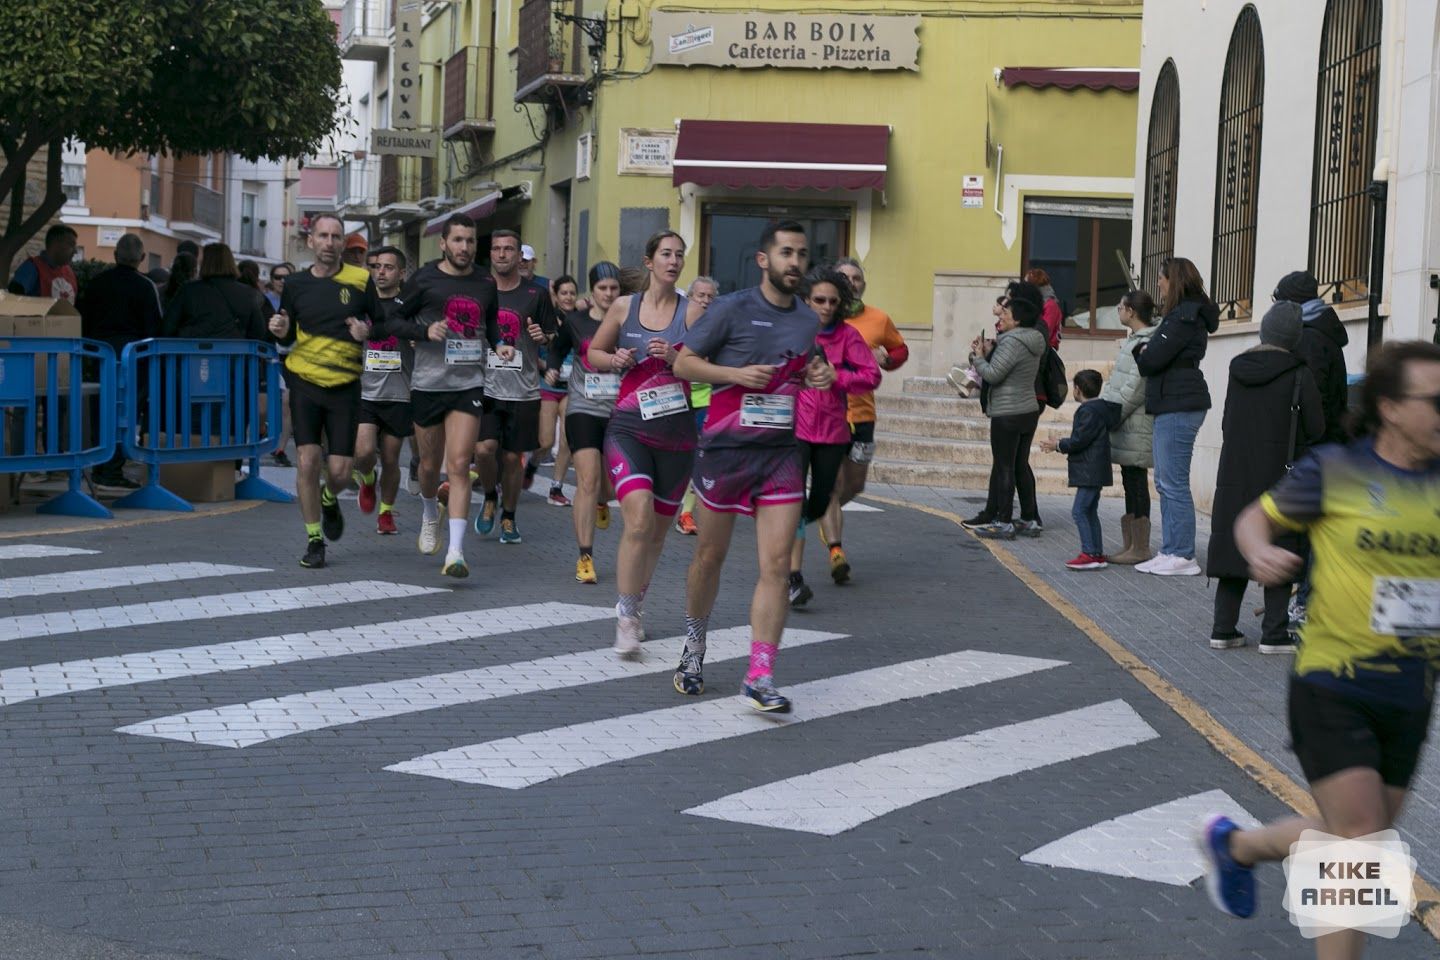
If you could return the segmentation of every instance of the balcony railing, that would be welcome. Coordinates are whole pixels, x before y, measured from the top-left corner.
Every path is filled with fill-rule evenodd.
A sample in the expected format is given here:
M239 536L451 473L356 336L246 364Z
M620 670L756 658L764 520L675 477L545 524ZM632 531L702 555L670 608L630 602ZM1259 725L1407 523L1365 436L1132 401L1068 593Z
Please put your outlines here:
M378 206L383 213L387 208L410 207L418 208L419 201L423 198L435 196L434 159L426 158L385 156L380 159L380 172Z
M377 206L380 175L380 158L368 157L361 159L352 159L341 166L337 180L337 204L342 210L360 214L373 213Z
M516 102L526 102L550 99L584 82L581 57L584 45L579 25L566 26L554 20L553 0L526 0L520 9ZM564 12L583 17L583 0L574 0Z
M472 132L493 132L495 128L493 104L493 51L489 48L471 46L462 48L449 58L444 66L443 85L443 131L445 139L454 139Z
M379 62L388 58L390 51L389 32L392 26L391 11L391 0L348 0L342 9L339 36L339 47L343 58Z
M183 224L192 224L204 231L219 235L223 230L223 213L224 199L222 194L198 184L179 182L174 184L172 211L170 221L177 230L183 230Z

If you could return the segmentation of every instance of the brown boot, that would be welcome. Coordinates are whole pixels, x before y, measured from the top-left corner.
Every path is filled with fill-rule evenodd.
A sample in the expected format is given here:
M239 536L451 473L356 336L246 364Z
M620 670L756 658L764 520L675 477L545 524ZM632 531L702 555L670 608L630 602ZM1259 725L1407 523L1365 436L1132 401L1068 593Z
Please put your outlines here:
M1133 565L1147 561L1153 557L1150 547L1151 523L1149 517L1131 517L1129 528L1129 546L1122 554L1109 558L1111 563L1127 565Z
M1123 545L1120 551L1116 551L1118 556L1126 556L1131 550L1133 541L1132 534L1132 523L1133 517L1129 514L1124 514L1121 519L1121 528Z

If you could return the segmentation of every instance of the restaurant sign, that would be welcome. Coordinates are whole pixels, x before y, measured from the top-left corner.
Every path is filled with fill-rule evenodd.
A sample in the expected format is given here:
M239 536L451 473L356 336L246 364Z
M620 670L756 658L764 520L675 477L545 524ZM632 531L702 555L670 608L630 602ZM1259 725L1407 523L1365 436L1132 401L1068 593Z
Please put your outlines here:
M864 15L769 13L709 13L654 10L652 16L653 63L663 65L804 68L833 68L868 70L918 70L920 15Z

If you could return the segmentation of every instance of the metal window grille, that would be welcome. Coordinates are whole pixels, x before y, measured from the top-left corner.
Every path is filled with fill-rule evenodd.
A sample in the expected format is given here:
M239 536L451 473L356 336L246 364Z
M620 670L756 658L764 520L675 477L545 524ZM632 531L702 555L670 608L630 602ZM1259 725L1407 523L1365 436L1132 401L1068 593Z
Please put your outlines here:
M1238 16L1228 49L1222 83L1219 123L1214 242L1212 264L1212 296L1225 318L1232 319L1247 318L1252 315L1264 85L1264 54L1260 23L1254 7L1247 5Z
M1145 173L1145 199L1141 259L1141 288L1152 292L1156 290L1160 266L1163 261L1173 256L1174 246L1179 156L1179 95L1178 76L1173 61L1167 60L1158 76L1152 101L1147 140L1147 155Z
M1364 299L1368 293L1370 213L1367 189L1375 163L1382 17L1382 0L1330 0L1326 6L1322 35L1317 100L1309 253L1309 268L1319 281L1320 296L1335 303Z

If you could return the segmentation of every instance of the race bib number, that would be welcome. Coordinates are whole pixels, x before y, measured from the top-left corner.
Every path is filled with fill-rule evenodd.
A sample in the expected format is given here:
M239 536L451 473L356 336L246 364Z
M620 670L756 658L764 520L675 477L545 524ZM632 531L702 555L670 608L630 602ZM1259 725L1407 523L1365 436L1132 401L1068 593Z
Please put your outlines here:
M594 400L614 400L618 398L621 380L618 374L608 373L584 373L583 394L586 398Z
M496 352L490 351L488 355L487 366L489 370L506 370L519 371L523 369L523 358L519 350L516 350L509 360L502 359Z
M391 373L402 371L402 356L400 351L395 351L372 349L367 349L365 354L364 371L371 372Z
M559 380L568 382L573 372L573 356L567 356L561 366L559 373Z
M1388 636L1440 636L1440 579L1377 577L1373 585L1370 625L1375 633Z
M689 409L688 403L683 385L679 383L668 383L657 387L637 391L642 419L649 420L682 412Z
M484 362L486 345L483 340L446 339L445 344L445 363L451 365L477 365Z
M786 394L745 394L742 399L740 414L740 425L747 427L769 429L788 429L794 425L794 396Z

